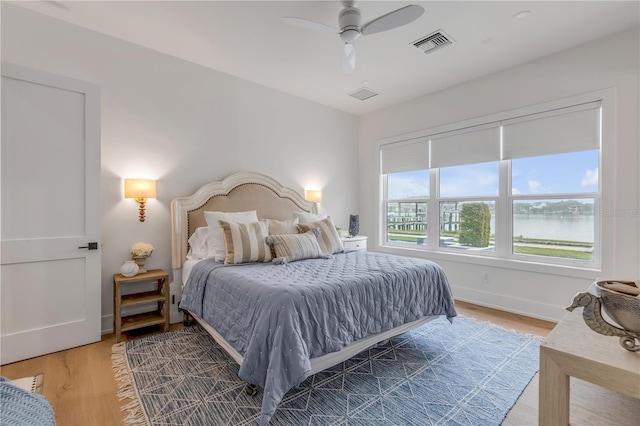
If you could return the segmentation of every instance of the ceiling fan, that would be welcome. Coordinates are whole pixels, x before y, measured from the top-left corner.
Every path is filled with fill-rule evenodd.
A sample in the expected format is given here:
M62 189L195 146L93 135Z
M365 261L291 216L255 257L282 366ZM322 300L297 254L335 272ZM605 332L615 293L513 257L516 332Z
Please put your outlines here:
M372 20L364 24L361 24L361 14L359 9L355 7L356 0L350 1L342 1L344 8L339 13L339 28L334 27L302 18L292 17L284 17L283 20L289 24L312 30L339 34L344 43L344 47L342 59L342 65L343 71L347 73L352 72L355 68L355 40L362 36L381 32L393 29L411 23L421 16L424 12L424 8L417 5L409 5L388 13Z

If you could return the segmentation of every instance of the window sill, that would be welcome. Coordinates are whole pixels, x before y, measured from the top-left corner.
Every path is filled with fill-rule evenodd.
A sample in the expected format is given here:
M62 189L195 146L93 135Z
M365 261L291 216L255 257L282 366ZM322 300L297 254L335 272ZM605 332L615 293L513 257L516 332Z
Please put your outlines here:
M376 251L389 254L420 258L436 261L438 260L476 265L488 266L498 268L511 269L528 272L587 279L594 280L601 276L601 270L598 266L565 265L537 262L515 259L510 259L491 257L484 255L478 255L446 252L442 251L435 251L424 249L416 249L393 246L379 245L373 248Z

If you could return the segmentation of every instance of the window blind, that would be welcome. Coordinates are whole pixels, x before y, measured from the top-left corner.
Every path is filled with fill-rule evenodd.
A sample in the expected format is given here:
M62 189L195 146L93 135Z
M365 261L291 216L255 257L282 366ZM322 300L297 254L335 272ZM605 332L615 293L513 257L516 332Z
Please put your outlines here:
M429 143L428 139L421 139L408 142L404 142L382 145L380 158L381 174L387 174L408 171L429 169Z
M476 126L447 133L441 135L437 135L431 138L431 167L435 168L496 161L500 161L500 123L489 123L480 126Z
M503 159L511 159L559 154L581 151L599 149L600 133L600 101L526 116L503 121Z

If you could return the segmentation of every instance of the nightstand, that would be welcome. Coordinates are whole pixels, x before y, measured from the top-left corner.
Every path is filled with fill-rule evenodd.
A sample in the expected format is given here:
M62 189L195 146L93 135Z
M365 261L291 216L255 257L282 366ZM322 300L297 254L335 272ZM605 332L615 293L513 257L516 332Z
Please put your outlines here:
M367 241L368 237L359 235L352 237L341 237L341 240L346 251L367 251Z
M125 277L121 274L114 274L114 317L116 340L119 343L121 339L121 333L127 331L158 324L164 324L164 331L168 331L169 327L169 286L168 275L163 269L156 269L130 277ZM157 290L133 293L122 295L122 286L132 283L141 282L146 281L157 281ZM121 316L121 308L151 303L157 302L157 310L133 315Z

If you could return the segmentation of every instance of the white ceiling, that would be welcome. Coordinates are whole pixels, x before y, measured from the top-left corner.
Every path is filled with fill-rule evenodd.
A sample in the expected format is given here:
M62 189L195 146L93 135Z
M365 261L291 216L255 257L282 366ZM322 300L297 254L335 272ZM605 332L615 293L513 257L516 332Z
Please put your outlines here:
M299 17L338 27L337 16L343 5L337 1L66 1L18 2L20 6L254 82L354 114L360 115L597 39L639 25L639 1L547 1L413 1L362 1L357 3L365 22L408 4L420 4L427 10L418 20L398 29L362 37L356 41L357 61L355 73L344 74L341 69L342 42L339 35L307 30L284 23L281 18L285 16ZM454 45L425 54L411 43L437 30L442 30L455 41ZM362 86L363 82L380 95L363 102L347 95ZM528 19L516 20L513 16L524 9L532 12Z

